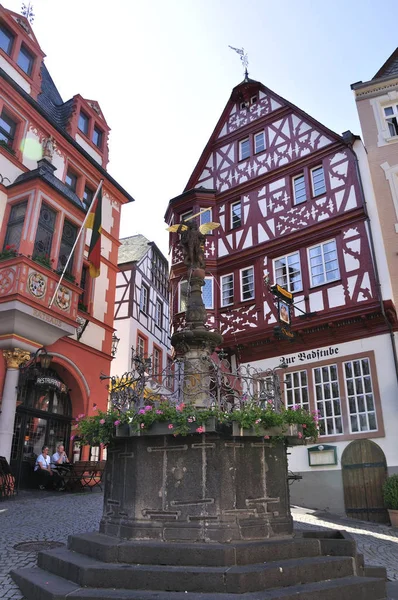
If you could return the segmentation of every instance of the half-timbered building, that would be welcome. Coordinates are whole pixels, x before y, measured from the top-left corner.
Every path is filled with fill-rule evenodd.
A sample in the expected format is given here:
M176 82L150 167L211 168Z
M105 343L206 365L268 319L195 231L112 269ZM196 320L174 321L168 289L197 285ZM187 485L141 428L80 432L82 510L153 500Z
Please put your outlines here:
M285 404L291 407L297 405L319 412L320 442L311 449L303 447L292 449L290 468L305 478L291 488L293 501L337 511L351 510L355 503L344 499L342 455L349 442L373 439L387 456L391 442L386 434L389 424L388 404L397 392L391 331L396 329L396 316L388 280L381 282L380 277L386 274L385 261L380 244L372 244L371 226L365 200L374 205L365 155L361 141L348 132L341 137L262 84L247 77L235 88L182 194L170 201L165 218L169 224L178 223L198 212L200 220L220 222L220 227L207 235L205 246L207 269L203 297L208 313L208 325L219 329L224 338L224 349L234 363L249 363L260 368L278 367L283 384ZM175 331L184 327L185 298L189 287L176 234L170 234L171 257L172 318ZM271 289L272 284L278 284L293 295L294 303L291 309L291 327L286 328ZM379 486L373 509L384 517ZM380 467L381 480L386 470L379 459ZM371 514L363 510L362 517Z
M32 472L32 462L45 443L54 452L56 444L62 442L72 458L73 448L70 439L73 418L80 414L95 414L96 407L106 410L108 393L106 383L99 378L101 373L110 373L120 216L122 205L134 199L107 172L109 127L97 101L77 95L64 103L44 63L44 56L28 19L0 6L0 346L2 353L0 364L0 455L5 456L18 476ZM88 256L91 231L84 230L73 253L60 287L56 288L100 180L103 180L101 259L100 274L96 279L90 278ZM92 449L92 458L100 458L100 448ZM30 366L21 373L19 367L26 363ZM88 449L84 449L82 458L89 458Z
M153 374L159 376L171 361L170 330L169 320L168 267L167 260L154 243L149 241L145 236L140 234L121 239L118 262L119 271L117 275L114 325L117 335L120 339L117 354L112 364L112 375L119 376L132 369L132 361L135 355L151 359L151 369Z

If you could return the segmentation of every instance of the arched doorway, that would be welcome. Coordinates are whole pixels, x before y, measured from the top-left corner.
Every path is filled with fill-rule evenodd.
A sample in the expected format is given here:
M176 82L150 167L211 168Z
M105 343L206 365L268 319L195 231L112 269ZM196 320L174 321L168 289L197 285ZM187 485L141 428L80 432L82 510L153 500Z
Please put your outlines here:
M358 440L349 444L344 450L341 461L342 467L345 508L348 517L375 522L389 522L388 515L383 502L382 487L387 475L387 467L384 452L377 444L369 440Z
M18 485L23 487L30 486L35 460L44 444L49 446L51 455L55 450L56 445L62 442L68 452L72 419L71 403L67 388L56 372L47 368L42 374L36 370L34 379L27 379L20 381L11 453L10 464Z

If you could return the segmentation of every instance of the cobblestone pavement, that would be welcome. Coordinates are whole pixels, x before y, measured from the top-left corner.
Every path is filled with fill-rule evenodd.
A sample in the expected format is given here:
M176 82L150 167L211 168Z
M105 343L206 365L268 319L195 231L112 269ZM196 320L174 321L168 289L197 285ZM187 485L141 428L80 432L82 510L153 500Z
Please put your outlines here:
M35 566L37 553L18 550L13 547L18 543L47 540L66 543L68 534L97 530L102 510L103 495L99 492L76 494L68 494L44 492L21 492L17 499L0 502L0 598L19 600L24 600L8 574L12 568ZM372 524L333 516L326 513L322 513L300 508L292 508L296 529L344 529L353 535L358 544L359 551L365 555L365 561L370 565L379 565L387 567L389 579L398 581L398 530L393 530L390 526Z

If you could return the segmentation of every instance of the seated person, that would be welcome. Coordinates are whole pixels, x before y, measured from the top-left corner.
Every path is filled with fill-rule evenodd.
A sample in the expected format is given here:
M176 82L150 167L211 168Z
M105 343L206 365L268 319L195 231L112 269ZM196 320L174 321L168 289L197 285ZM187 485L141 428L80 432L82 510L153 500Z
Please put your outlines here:
M49 450L48 446L42 446L42 453L37 457L35 466L34 471L35 471L38 482L39 489L49 489L51 488L60 490L64 488L62 479L59 474L55 472L51 469L50 462L50 457L48 454Z
M58 444L56 449L57 451L52 455L51 460L51 468L57 468L69 463L69 461L64 448L63 444Z

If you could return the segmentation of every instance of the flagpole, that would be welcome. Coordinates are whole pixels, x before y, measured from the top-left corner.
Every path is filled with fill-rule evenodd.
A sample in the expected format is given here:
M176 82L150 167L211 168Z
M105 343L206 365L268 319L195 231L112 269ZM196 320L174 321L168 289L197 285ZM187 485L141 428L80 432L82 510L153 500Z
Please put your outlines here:
M62 272L54 293L49 304L48 308L51 308L62 281L64 277L65 273L73 254L81 235L90 214L93 206L103 185L103 179L101 179L92 201L86 214L73 246L67 260Z

